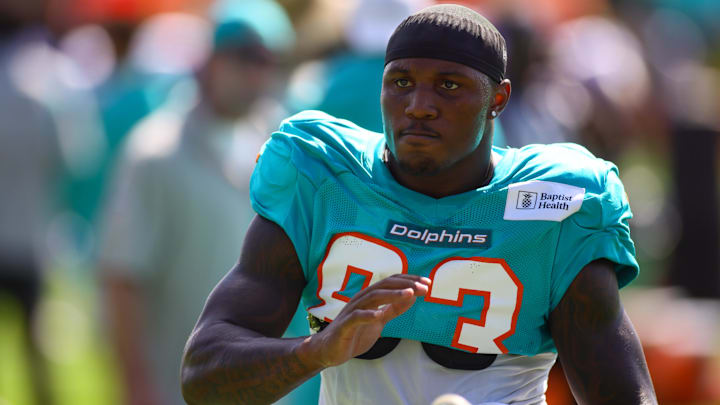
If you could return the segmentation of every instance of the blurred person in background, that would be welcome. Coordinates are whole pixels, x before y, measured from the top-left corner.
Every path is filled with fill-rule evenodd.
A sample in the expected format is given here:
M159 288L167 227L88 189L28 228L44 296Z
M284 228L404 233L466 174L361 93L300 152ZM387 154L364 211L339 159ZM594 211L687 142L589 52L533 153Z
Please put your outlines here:
M88 244L77 242L84 239L87 222L79 220L73 209L74 205L73 196L66 192L68 178L84 178L94 173L103 164L106 140L100 121L95 95L88 84L87 68L65 52L63 38L59 35L61 29L51 23L57 17L52 11L51 2L43 2L43 12L38 25L32 30L33 40L27 42L17 53L11 66L10 72L18 88L49 111L56 126L59 148L65 163L63 170L58 172L58 185L51 198L57 201L58 209L53 215L47 236L49 253L53 264L78 257L77 253L84 249L85 258L89 258Z
M716 17L720 12L720 3L712 1L677 2L662 0L653 0L641 7L630 1L619 2L632 12L628 18L639 23L637 30L645 46L647 60L653 72L654 107L657 113L653 120L661 125L662 136L655 140L655 147L665 154L664 173L646 173L635 200L648 200L659 182L665 194L663 201L648 204L646 209L639 210L637 229L643 231L641 248L648 256L659 259L659 268L664 270L657 279L655 288L639 291L633 296L632 309L644 315L638 318L638 329L644 338L649 365L659 388L657 393L664 403L717 403L720 399L720 265L720 200L718 176L720 125L720 25ZM661 184L657 177L667 177Z
M175 89L168 102L138 125L128 138L107 200L99 261L103 274L112 335L125 384L126 404L183 404L179 384L180 363L184 344L209 292L236 260L237 247L253 214L249 204L248 183L258 150L284 112L269 96L277 82L274 45L248 22L247 17L282 23L281 9L272 2L255 0L237 4L241 11L218 7L212 42L212 53L197 74L197 99L193 102L194 85L190 82Z
M17 80L18 58L26 49L44 41L44 32L35 25L42 20L45 4L42 0L22 2L1 0L0 8L0 195L0 295L7 296L17 304L21 311L23 350L27 362L30 386L33 390L35 404L53 404L48 378L46 361L39 348L34 333L34 317L43 286L42 275L44 263L41 246L49 218L51 197L63 162L55 123L49 110L26 93ZM0 361L0 374L11 372L7 367L9 363Z
M59 252L64 262L74 269L83 271L88 269L97 250L97 219L102 196L122 141L137 123L165 102L174 85L191 76L207 52L207 23L197 16L181 13L161 13L154 15L145 15L139 11L135 0L120 0L97 3L91 8L82 0L72 0L71 7L64 8L56 1L51 9L51 19L59 30L65 31L56 44L57 50L75 67L71 74L66 73L67 69L56 69L54 87L64 86L72 91L72 97L68 96L69 91L55 91L58 95L51 100L58 115L65 123L68 150L78 157L63 177L60 191L66 209L59 222L60 237L66 240L64 252ZM80 95L84 96L83 103L79 103Z
M420 9L423 2L408 0L360 0L350 14L344 27L343 38L328 57L300 64L291 77L288 92L288 108L294 112L310 109L317 109L342 119L347 119L366 129L376 132L382 132L382 119L377 101L380 97L381 79L384 66L384 53L387 42L395 27L407 15Z
M720 25L716 19L708 20L707 15L720 16L720 2L701 1L677 3L671 7L671 2L657 0L661 4L665 3L669 7L646 11L641 31L648 48L648 58L655 71L659 107L663 112L670 137L669 148L675 202L680 217L682 237L678 241L667 277L664 281L669 285L678 287L690 298L720 300L720 256L717 249L720 245L718 177L718 160L720 133Z

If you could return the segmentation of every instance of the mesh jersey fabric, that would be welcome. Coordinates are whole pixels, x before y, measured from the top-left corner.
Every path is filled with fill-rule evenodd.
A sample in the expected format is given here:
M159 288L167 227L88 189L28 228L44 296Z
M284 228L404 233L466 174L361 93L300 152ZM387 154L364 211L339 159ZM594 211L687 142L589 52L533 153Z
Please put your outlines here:
M528 355L555 351L546 321L579 271L591 261L604 258L614 262L620 288L636 277L639 272L628 224L631 213L616 167L575 144L531 145L518 149L492 148L500 158L490 184L468 192L437 199L410 190L396 182L381 159L385 146L384 136L316 111L306 111L287 119L264 146L251 179L251 203L257 213L281 226L294 244L307 281L302 304L316 316L331 321L345 302L363 287L393 273L407 272L433 278L433 290L441 284L439 275L454 274L442 283L455 283L456 297L420 298L407 312L387 324L381 335L404 338L483 353L504 353ZM561 220L506 220L504 216L513 186L527 182L545 182L584 189L578 211ZM390 231L403 229L424 232L485 235L485 243L424 243L417 238L399 237Z

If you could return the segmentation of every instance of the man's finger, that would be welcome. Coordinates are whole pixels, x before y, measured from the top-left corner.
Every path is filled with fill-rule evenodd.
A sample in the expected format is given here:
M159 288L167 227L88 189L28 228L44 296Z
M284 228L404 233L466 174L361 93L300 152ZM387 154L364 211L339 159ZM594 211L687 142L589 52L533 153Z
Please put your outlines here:
M357 309L345 317L341 331L341 335L354 335L356 332L352 329L360 325L383 321L383 310L379 309Z
M396 302L409 299L416 296L424 295L424 293L416 294L416 287L406 287L408 288L396 289L375 289L359 297L355 297L348 303L344 309L349 312L358 309L376 309L382 306L392 304Z
M416 300L416 296L411 296L406 299L401 299L396 301L381 308L380 309L380 314L382 322L384 323L388 322L392 319L404 313L414 304Z
M399 289L412 288L416 296L422 296L426 294L429 288L430 282L428 278L404 274L398 274L379 281L364 289L357 293L353 298L358 299L378 289Z

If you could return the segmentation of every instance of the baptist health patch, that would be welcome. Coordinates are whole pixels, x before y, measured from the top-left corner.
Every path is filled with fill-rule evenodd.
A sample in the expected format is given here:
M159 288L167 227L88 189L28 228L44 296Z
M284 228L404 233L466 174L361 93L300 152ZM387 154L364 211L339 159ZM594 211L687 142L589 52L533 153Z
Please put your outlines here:
M585 189L561 183L542 181L531 181L527 182L517 183L509 185L504 215L504 220L531 220L562 221L580 209L585 195Z

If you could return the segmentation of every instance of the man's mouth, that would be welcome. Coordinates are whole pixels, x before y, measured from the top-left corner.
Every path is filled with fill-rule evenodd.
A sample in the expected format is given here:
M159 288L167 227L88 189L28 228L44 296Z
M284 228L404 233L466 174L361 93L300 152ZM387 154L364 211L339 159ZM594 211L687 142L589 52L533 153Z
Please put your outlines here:
M439 138L440 134L428 128L409 128L400 131L399 135L402 137L409 136L424 137Z

